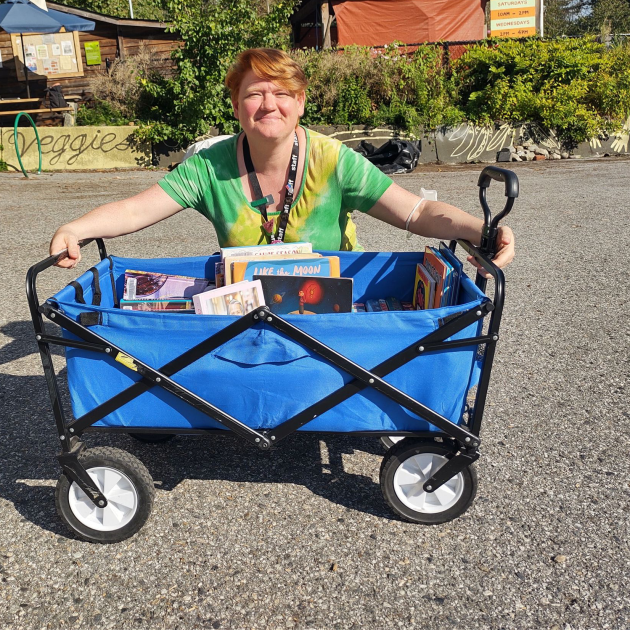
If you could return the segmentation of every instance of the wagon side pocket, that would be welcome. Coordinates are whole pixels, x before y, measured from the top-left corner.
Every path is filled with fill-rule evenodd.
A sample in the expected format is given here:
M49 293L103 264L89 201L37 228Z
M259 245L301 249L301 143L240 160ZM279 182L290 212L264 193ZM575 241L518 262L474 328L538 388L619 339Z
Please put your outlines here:
M308 350L277 331L274 331L264 328L249 329L237 337L227 342L210 354L218 358L247 367L253 367L258 365L271 364L280 365L290 363L309 356Z

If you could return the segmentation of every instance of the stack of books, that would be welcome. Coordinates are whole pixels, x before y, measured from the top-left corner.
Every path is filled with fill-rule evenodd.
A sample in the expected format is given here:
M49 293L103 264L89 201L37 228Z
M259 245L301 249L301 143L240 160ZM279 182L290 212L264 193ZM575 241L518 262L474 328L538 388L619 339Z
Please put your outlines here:
M427 246L425 250L423 262L417 265L413 296L413 306L418 310L444 307L457 304L460 282L463 271L462 263L458 260L448 247L442 241L438 249Z
M214 287L212 283L206 279L133 270L125 270L124 292L120 305L123 310L194 312L193 299L195 295Z
M299 242L274 245L231 247L221 248L221 261L216 263L215 276L217 288L197 294L193 299L196 314L229 314L242 315L262 305L267 305L272 312L279 314L316 314L352 311L352 279L340 277L340 262L338 256L324 256L313 252L311 243Z

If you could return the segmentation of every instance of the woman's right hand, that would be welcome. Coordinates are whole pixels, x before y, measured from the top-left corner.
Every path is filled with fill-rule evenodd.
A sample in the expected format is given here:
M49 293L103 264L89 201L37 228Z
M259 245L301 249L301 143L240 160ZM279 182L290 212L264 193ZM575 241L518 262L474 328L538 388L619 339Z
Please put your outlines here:
M61 227L54 235L51 241L49 249L50 255L56 255L67 249L67 256L56 263L56 266L63 268L74 268L80 262L81 258L80 248L78 244L79 239L75 233L66 228Z

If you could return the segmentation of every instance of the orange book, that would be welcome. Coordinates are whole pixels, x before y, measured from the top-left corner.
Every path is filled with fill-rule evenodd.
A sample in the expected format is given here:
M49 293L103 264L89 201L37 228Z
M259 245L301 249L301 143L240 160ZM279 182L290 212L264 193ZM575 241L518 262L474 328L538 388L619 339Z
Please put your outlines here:
M444 262L435 254L429 246L426 246L424 256L423 265L425 268L436 282L435 293L432 308L440 308L448 269Z

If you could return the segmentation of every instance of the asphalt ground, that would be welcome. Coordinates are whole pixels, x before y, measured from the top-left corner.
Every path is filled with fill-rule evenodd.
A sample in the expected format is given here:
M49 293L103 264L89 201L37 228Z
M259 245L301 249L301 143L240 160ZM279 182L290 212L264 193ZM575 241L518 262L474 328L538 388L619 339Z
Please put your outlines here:
M473 628L622 629L630 627L629 563L630 454L628 293L628 188L630 160L604 159L511 165L520 177L521 194L508 221L517 235L517 257L507 271L506 306L482 432L482 456L478 463L479 493L469 512L453 522L431 528L398 521L384 503L377 480L384 449L374 438L292 436L269 456L235 438L180 437L163 445L143 445L126 436L86 435L87 444L122 447L143 461L156 483L156 502L148 524L133 538L111 547L89 544L73 537L54 512L54 488L60 472L52 413L24 293L27 267L47 256L47 244L56 227L99 204L133 194L161 178L160 172L46 174L26 180L16 174L0 175L1 222L0 313L0 628L67 628L315 628ZM218 247L210 224L192 210L143 232L107 242L111 254L139 257L211 254ZM427 168L395 179L408 189L436 188L440 198L479 214L476 183L481 166ZM426 244L365 216L357 216L360 238L367 250L415 250ZM41 277L40 297L49 297L78 273L52 269ZM490 196L493 209L503 205L501 186L493 183ZM83 271L97 259L94 249L87 251ZM63 355L55 350L56 367L64 378Z

